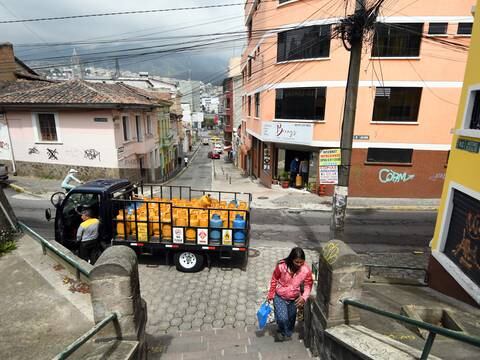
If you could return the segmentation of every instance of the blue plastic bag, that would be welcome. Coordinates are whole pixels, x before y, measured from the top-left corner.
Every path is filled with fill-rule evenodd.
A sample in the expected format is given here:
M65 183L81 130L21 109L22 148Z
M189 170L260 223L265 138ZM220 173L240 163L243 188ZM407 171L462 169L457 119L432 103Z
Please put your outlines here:
M257 317L259 325L259 329L263 329L265 326L267 322L268 317L271 311L271 308L267 301L265 301L261 306L257 312Z

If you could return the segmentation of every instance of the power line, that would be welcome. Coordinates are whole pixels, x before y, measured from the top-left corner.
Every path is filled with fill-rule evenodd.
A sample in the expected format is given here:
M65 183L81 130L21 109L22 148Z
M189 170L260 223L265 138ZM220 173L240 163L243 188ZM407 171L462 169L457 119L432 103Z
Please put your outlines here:
M0 24L8 24L17 23L34 22L47 21L62 20L82 18L98 17L113 16L123 15L144 14L164 12L183 11L190 10L194 10L216 8L221 8L239 6L243 6L249 2L243 2L241 3L232 3L211 5L207 5L188 7L184 7L161 9L139 10L116 12L99 13L75 15L52 17L35 18L27 19L5 20L1 20ZM277 1L275 0L263 0L266 1Z

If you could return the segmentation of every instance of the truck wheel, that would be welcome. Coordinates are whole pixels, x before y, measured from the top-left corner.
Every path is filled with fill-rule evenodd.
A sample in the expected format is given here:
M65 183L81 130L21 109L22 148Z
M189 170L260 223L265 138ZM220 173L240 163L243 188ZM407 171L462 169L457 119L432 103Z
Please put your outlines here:
M203 266L204 260L204 256L200 254L187 251L182 251L174 254L174 262L177 269L179 271L188 273L200 271Z

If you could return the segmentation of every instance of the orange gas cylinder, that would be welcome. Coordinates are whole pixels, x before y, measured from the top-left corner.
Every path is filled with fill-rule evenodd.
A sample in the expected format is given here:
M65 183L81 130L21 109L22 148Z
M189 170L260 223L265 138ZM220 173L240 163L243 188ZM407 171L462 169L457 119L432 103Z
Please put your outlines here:
M147 219L146 215L141 215L137 217L137 240L141 242L144 242L148 241L148 226Z
M160 234L160 229L158 221L159 221L159 217L157 216L152 216L151 215L149 224L150 226L149 231L150 229L150 234L154 236L159 236Z
M207 195L202 196L199 201L201 205L201 207L206 208L210 207L212 203L212 199L210 198L210 194L205 194Z
M302 179L301 175L297 174L295 178L295 186L298 188L302 187L303 180Z
M187 228L186 233L186 241L189 242L195 242L196 240L196 229L192 228Z

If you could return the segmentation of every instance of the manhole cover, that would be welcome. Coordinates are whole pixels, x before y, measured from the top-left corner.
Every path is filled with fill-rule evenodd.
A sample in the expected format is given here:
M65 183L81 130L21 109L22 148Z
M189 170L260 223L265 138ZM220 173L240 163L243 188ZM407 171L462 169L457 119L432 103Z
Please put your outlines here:
M259 197L258 198L258 199L263 200L269 199L269 197L265 196L261 196Z

